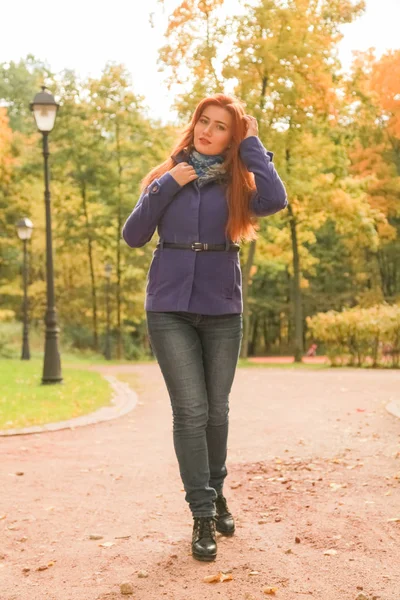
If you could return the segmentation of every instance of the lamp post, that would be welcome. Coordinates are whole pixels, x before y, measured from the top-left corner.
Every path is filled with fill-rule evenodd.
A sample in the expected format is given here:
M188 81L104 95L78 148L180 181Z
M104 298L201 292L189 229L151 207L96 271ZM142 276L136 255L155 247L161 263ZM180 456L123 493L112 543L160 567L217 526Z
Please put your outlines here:
M23 307L23 336L21 360L30 360L29 337L28 312L28 262L27 243L32 234L33 225L30 219L26 218L21 218L16 225L19 239L21 239L23 243L23 288L24 292Z
M106 324L107 322L106 329L105 352L104 353L106 360L111 360L111 345L110 322L110 282L112 270L112 266L109 262L105 266L106 288Z
M43 142L45 197L46 227L46 269L47 291L47 306L45 320L46 327L44 360L42 384L58 383L62 382L61 365L58 344L59 330L57 322L57 315L55 307L52 244L51 211L49 183L49 178L48 158L49 154L48 143L48 135L54 127L58 106L51 94L42 85L42 91L36 95L30 107L34 114L37 127L43 137Z

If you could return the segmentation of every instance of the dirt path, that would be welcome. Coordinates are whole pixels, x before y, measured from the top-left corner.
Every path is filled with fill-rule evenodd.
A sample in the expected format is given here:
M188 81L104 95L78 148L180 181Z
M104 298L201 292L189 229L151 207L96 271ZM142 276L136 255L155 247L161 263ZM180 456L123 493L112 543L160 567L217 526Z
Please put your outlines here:
M185 502L172 444L169 399L156 364L108 368L107 373L124 372L121 376L135 383L140 402L133 412L117 420L69 431L1 439L0 548L0 600L115 600L122 597L118 585L128 580L134 587L133 599L212 600L216 599L251 600L274 597L278 600L355 600L360 593L370 600L400 600L400 421L385 411L385 404L400 394L400 373L395 371L238 369L232 393L230 444L226 494L237 521L237 534L231 539L218 537L218 558L214 564L201 564L190 557L191 518ZM213 584L203 583L204 576L231 572L232 580ZM265 594L267 587L276 588L275 596Z

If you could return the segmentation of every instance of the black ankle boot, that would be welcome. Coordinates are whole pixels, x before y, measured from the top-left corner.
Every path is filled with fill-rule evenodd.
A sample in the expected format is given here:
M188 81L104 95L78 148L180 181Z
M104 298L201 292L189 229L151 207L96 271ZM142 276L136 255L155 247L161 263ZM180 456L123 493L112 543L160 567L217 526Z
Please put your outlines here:
M202 561L211 561L215 560L217 553L217 548L215 536L215 517L194 517L193 533L192 540L192 554L195 559Z
M216 518L216 530L220 533L227 536L233 535L235 531L235 525L233 517L228 508L226 500L222 493L218 493L217 499L215 500L216 510L217 511Z

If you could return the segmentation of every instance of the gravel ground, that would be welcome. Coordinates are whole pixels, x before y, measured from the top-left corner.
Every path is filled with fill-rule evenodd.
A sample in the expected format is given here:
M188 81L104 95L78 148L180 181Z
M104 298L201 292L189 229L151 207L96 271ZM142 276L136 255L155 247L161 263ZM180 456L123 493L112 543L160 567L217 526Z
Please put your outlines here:
M215 563L202 564L192 559L190 552L192 521L186 504L173 449L171 414L167 392L157 364L102 367L102 372L133 380L140 400L134 410L120 419L70 430L0 439L2 491L0 497L0 600L115 600L119 598L191 600L227 599L258 600L269 597L284 600L308 598L316 600L400 600L400 420L386 411L385 405L400 395L400 373L395 371L322 370L238 369L232 393L228 475L225 492L237 522L237 534L231 539L218 535L218 556ZM133 594L123 596L119 585L129 583ZM203 577L220 574L218 583L205 583Z

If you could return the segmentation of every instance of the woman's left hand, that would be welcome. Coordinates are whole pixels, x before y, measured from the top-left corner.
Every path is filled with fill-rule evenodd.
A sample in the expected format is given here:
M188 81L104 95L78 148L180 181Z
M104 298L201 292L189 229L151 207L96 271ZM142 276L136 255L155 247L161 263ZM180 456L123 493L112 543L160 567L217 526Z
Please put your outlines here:
M258 136L258 125L257 121L255 117L249 115L245 115L244 118L246 122L247 126L247 130L246 133L245 138L247 138L251 136Z

